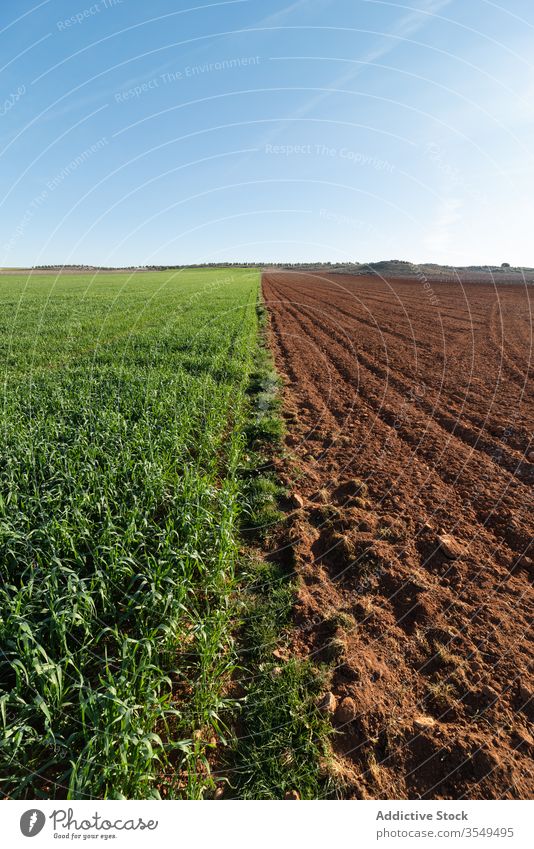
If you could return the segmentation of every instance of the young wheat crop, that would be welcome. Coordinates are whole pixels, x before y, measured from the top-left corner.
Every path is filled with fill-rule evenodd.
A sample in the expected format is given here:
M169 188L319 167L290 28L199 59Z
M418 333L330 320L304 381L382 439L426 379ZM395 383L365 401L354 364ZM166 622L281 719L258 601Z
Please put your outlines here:
M168 796L200 797L210 783L206 746L224 730L220 720L226 704L226 684L233 669L231 599L234 588L240 494L238 470L245 446L246 392L257 332L258 275L254 271L212 270L129 275L4 277L0 282L0 343L4 382L1 411L0 504L0 790L10 797L145 798L157 796L163 786Z

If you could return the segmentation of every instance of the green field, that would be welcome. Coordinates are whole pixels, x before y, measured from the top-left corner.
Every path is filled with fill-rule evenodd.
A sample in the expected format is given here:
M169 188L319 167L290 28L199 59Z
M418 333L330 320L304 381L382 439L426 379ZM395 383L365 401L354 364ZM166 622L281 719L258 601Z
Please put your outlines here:
M253 270L210 270L144 274L0 277L0 340L4 387L0 414L3 440L0 464L0 719L2 735L0 792L12 797L152 797L167 783L169 796L201 797L209 781L206 754L212 736L222 735L227 683L235 664L231 611L242 495L237 471L244 458L247 415L247 390L257 342L259 274Z

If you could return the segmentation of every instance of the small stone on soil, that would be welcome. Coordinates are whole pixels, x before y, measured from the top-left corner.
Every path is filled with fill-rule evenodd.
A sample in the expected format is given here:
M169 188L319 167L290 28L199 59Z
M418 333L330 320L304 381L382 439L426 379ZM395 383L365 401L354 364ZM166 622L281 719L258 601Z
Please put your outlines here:
M462 556L464 552L462 545L450 534L442 534L437 537L442 552L450 559L456 559Z
M304 505L304 501L300 494L293 492L288 498L288 505L290 509L301 509Z
M424 715L420 715L414 719L414 725L416 729L423 730L427 730L436 726L436 720L429 716Z
M332 714L335 713L337 706L337 700L333 693L329 691L321 698L318 704L319 710L324 713L328 713Z

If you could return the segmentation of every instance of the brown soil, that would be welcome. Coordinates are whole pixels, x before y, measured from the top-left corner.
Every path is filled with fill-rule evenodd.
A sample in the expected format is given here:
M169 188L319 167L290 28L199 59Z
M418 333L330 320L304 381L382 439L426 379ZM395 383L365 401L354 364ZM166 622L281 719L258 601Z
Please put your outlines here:
M490 284L435 284L432 292L422 279L405 281L292 272L270 272L263 275L263 295L271 317L272 345L278 370L285 378L286 456L276 468L294 494L282 540L273 556L295 567L300 587L292 643L295 654L335 664L331 689L337 703L351 707L332 713L337 775L347 798L531 798L534 790L533 691L531 625L534 511L534 398L529 368L532 351L532 290L517 285L498 289Z

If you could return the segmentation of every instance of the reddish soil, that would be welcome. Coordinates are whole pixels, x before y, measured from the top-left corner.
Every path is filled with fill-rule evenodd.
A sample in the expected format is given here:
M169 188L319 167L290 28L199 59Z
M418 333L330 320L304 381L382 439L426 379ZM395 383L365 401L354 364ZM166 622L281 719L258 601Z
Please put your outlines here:
M534 714L531 635L534 508L534 402L531 375L533 289L514 285L434 283L431 291L422 280L398 280L291 272L268 272L263 275L263 293L271 318L271 337L277 368L285 378L286 456L276 468L294 494L280 546L271 554L296 569L300 587L292 643L294 653L334 664L327 706L338 733L333 738L337 780L348 798L531 798L534 790L532 719Z

